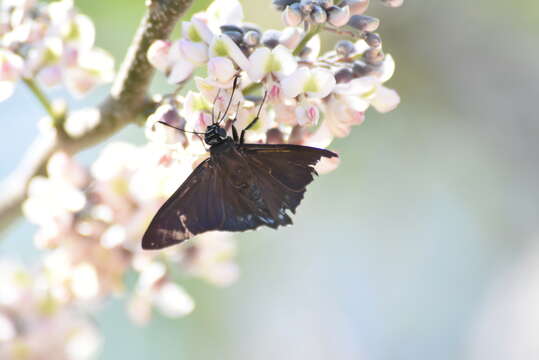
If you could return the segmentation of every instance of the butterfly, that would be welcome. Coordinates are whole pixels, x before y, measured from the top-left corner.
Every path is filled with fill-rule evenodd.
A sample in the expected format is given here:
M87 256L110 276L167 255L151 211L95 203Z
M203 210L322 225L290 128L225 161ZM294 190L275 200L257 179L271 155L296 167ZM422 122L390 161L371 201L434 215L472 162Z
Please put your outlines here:
M204 135L204 141L209 147L210 156L194 169L192 173L158 211L151 222L142 239L142 248L148 250L160 249L177 244L198 234L213 230L224 231L243 231L264 226L272 228L292 224L288 211L294 213L303 198L307 185L313 181L313 175L317 174L314 166L320 159L338 157L335 153L328 150L299 145L285 144L244 144L244 133L255 125L260 115L261 105L256 116L241 132L239 136L236 128L232 124L232 137L228 136L226 130L220 126L220 121L208 125Z

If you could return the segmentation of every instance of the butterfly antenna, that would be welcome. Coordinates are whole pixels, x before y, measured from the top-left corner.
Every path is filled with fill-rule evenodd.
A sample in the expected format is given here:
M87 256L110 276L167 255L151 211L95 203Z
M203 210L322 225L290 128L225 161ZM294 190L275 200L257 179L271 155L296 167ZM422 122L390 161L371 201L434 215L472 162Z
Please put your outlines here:
M238 83L239 75L236 75L233 82L232 90L230 98L223 116L223 118L219 120L217 124L220 124L222 120L226 117L226 115L228 112L232 102L235 91L238 86Z
M205 133L204 133L189 131L174 126L162 121L159 121L157 122L167 126L183 132L185 133L189 133L199 135L205 135Z
M212 124L215 124L215 115L214 113L215 105L219 97L221 89L219 87L216 97L214 99L212 106Z

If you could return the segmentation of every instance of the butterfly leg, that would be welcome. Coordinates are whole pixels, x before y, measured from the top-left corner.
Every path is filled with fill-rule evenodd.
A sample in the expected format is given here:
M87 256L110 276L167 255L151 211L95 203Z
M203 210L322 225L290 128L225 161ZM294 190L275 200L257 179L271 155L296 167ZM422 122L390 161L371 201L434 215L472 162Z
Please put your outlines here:
M235 143L238 143L239 138L238 133L236 128L232 123L232 129L233 139Z
M242 131L240 137L240 144L243 144L244 142L244 136L245 132L255 125L256 123L259 119L262 108L264 103L267 96L267 91L266 91L262 100L256 116Z
M241 132L240 139L239 143L242 144L244 143L244 138L245 132L251 128L251 127L255 125L259 118L259 116L256 116Z

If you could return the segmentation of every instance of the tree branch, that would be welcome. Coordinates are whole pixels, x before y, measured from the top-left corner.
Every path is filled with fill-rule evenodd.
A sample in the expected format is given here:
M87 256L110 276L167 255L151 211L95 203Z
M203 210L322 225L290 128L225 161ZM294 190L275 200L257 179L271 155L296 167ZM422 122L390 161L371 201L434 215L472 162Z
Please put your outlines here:
M131 45L115 79L108 97L98 108L95 126L76 136L71 135L62 127L57 128L55 134L40 134L31 146L18 167L8 177L2 184L0 192L0 231L4 230L12 224L22 213L21 206L26 196L28 186L32 178L37 175L45 175L47 162L54 152L61 150L72 154L99 143L110 137L129 123L134 122L136 118L148 112L154 104L147 100L147 93L154 71L146 58L146 54L149 47L155 40L168 38L180 16L188 9L193 0L149 0L147 11L138 28Z

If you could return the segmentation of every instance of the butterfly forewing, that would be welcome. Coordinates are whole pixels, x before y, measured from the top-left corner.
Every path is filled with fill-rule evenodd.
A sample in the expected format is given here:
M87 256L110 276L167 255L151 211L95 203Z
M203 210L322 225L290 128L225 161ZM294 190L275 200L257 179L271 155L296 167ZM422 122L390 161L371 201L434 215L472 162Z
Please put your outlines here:
M143 237L142 244L143 249L159 249L179 243L193 235L220 227L223 221L223 212L219 194L220 190L216 186L215 168L211 159L207 159L199 165L177 190L165 203L159 210L151 222Z

